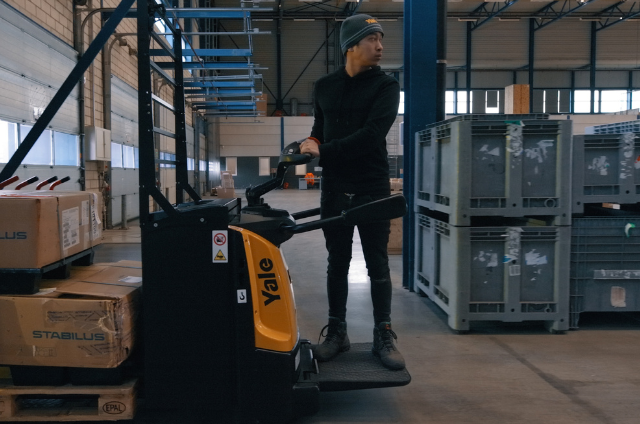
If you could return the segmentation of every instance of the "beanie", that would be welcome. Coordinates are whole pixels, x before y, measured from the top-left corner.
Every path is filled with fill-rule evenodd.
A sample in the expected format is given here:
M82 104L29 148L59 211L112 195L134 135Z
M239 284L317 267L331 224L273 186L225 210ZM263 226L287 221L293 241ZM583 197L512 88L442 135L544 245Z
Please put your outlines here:
M348 17L342 24L340 32L340 41L342 53L345 54L349 48L355 45L369 34L377 32L384 34L381 26L375 18L365 14L359 14Z

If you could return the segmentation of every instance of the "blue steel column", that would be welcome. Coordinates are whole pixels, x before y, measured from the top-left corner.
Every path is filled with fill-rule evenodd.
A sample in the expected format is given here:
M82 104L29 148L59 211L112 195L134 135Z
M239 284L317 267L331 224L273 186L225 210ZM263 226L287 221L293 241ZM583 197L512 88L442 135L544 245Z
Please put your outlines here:
M529 85L529 112L533 114L533 100L534 70L535 48L535 26L536 22L535 18L529 19L529 66L529 73L528 77Z
M405 0L404 5L404 73L405 108L404 125L404 190L408 205L408 213L405 217L403 225L403 287L412 290L414 286L415 270L415 203L415 160L417 148L414 137L415 133L427 125L437 121L436 103L437 93L437 86L434 82L438 80L437 64L438 14L446 12L446 0Z
M596 21L591 22L591 36L590 59L590 96L591 100L590 111L591 114L595 113L595 97L596 75L596 65L597 43L597 32ZM600 109L597 110L600 112Z
M468 21L466 28L466 86L465 88L467 93L466 98L466 113L471 114L471 72L472 50L472 22ZM456 101L457 104L457 98Z

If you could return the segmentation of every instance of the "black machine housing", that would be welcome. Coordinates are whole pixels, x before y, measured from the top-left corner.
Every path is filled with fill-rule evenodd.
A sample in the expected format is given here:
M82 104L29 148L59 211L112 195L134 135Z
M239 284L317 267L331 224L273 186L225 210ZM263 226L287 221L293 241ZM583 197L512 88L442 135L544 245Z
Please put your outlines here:
M248 267L246 247L241 234L232 228L248 230L278 246L295 234L341 223L354 224L367 221L389 219L404 215L406 206L403 196L395 196L346 212L340 217L297 224L295 220L319 214L319 208L290 215L287 211L272 208L262 200L262 195L281 186L288 166L309 162L310 156L299 154L296 142L284 149L275 179L246 191L247 206L242 208L240 199L201 200L176 206L177 213L153 212L142 226L142 253L144 288L144 403L148 410L160 411L164 417L171 410L179 410L184 419L184 410L195 417L215 417L217 422L287 423L299 416L317 413L320 390L345 390L406 385L411 380L407 371L387 371L370 352L370 344L352 344L352 350L339 356L334 362L318 364L312 357L309 341L298 338L292 351L280 352L256 348L254 313L251 295L251 277ZM228 262L215 262L212 234L228 234ZM238 293L244 290L248 297L240 302Z

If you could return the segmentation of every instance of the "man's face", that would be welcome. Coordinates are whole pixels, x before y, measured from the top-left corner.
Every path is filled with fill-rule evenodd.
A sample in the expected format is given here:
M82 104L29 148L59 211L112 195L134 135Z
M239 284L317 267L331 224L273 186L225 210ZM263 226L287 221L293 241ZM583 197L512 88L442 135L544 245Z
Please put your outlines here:
M363 66L377 66L382 57L382 52L383 48L382 43L382 33L377 32L370 34L361 40L353 48L352 58L358 61Z

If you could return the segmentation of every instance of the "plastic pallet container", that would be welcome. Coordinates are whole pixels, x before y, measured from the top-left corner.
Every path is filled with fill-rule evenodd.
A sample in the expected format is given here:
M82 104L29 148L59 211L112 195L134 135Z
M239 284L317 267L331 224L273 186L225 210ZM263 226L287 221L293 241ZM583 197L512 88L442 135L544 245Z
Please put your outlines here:
M544 120L514 121L453 121L417 132L415 136L418 149L416 160L416 205L449 214L449 223L458 226L472 226L471 217L502 216L508 217L539 216L553 217L548 222L554 225L570 225L571 213L571 121Z
M521 322L526 321L541 321L551 332L569 330L569 270L570 226L548 227L456 227L428 216L417 213L416 279L414 287L429 297L448 315L448 324L453 330L469 331L471 322L479 321Z
M640 120L636 120L634 121L630 121L587 127L585 129L586 134L619 134L631 132L637 133L640 132Z
M584 205L590 203L608 203L631 204L640 202L640 140L633 132L623 134L609 134L577 135L573 137L572 213L579 214L584 213Z
M579 316L582 312L640 311L640 215L632 216L574 218L572 228L570 280L571 284L570 312L571 316L571 328L578 328Z
M427 129L433 128L447 123L463 121L505 121L528 120L547 120L550 116L547 114L463 114L465 115L460 115L428 125L424 128Z

